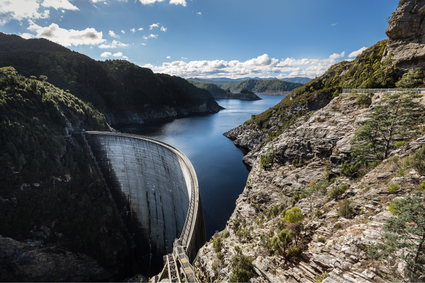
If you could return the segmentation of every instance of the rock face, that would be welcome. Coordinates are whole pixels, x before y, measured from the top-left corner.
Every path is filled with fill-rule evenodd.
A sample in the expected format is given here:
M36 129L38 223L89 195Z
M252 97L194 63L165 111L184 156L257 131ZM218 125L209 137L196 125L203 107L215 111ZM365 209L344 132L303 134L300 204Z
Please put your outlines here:
M389 26L386 33L389 38L385 53L383 60L385 60L386 56L393 54L392 60L395 66L403 70L414 68L418 68L425 69L425 0L408 0L399 2L404 2L393 14L389 22Z
M84 254L76 254L58 246L50 245L45 245L38 241L34 241L20 242L10 238L0 236L0 281L96 281L107 281L112 274L104 270L95 260Z
M405 160L425 144L425 135L392 152L389 158L384 161L360 179L351 179L340 176L332 183L325 181L327 176L338 176L342 163L350 158L350 143L355 131L368 116L369 108L359 107L356 103L356 97L346 94L335 98L325 107L297 120L291 128L285 131L276 139L266 143L262 146L247 137L243 144L256 150L251 151L252 168L247 181L247 186L237 200L235 210L227 223L225 230L218 233L200 251L196 266L202 281L209 281L227 282L232 274L232 259L241 253L251 258L253 266L251 282L389 282L388 275L393 269L399 277L403 275L403 266L392 267L384 262L372 263L366 251L369 246L383 239L385 220L392 216L388 207L392 201L412 193L425 180L425 176L409 167L403 175L397 173L403 166ZM270 251L266 242L276 235L283 220L282 212L294 206L299 207L304 217L304 231L299 234L298 245L303 246L303 250L292 250L291 255L285 258ZM339 207L344 199L348 200L354 216L345 218L339 215ZM329 191L344 186L345 192L334 200L329 197ZM273 154L273 160L267 169L264 168L260 157L268 154ZM295 197L318 183L317 189L309 196ZM398 184L400 189L395 193L391 193L386 189L392 184ZM216 238L220 238L223 244L218 253Z

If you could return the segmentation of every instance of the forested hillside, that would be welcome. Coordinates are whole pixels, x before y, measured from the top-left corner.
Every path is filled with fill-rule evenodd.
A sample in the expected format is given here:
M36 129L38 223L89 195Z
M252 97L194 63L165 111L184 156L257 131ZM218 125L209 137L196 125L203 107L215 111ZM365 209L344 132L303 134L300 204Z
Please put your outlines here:
M55 87L47 82L21 76L12 67L0 68L0 236L0 281L40 281L108 280L124 267L128 254L128 241L120 223L119 215L114 213L113 204L95 171L90 158L70 132L83 129L104 130L109 129L104 116L91 105L84 102L68 92ZM71 267L63 271L53 272L48 268L52 262L58 266L62 265ZM36 257L27 257L25 262L16 261L22 254L22 249ZM43 259L46 265L41 265L33 258ZM9 237L23 242L14 241L5 237Z
M144 111L147 105L156 106L187 107L205 105L205 111L216 112L220 110L210 93L192 85L182 78L159 74L154 74L150 69L142 68L123 60L108 60L104 62L97 61L44 39L34 39L26 40L18 36L0 33L0 67L12 66L21 74L27 77L33 76L44 79L58 87L69 91L84 101L92 103L95 107L104 113L118 111Z
M239 91L242 89L246 88L256 93L277 93L291 91L302 86L302 84L298 83L289 82L283 81L276 79L269 80L263 79L250 79L234 84L225 84L222 88L229 88L233 91Z

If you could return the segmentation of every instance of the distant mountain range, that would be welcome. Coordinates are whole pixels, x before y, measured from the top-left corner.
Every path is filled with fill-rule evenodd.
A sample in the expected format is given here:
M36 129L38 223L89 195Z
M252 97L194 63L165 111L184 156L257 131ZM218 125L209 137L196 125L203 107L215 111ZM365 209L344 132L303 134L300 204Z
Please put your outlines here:
M281 94L285 92L290 92L297 88L302 86L303 84L294 82L290 82L277 79L263 79L259 78L239 79L229 79L225 78L215 79L203 79L196 78L192 79L187 80L197 86L207 85L210 84L214 84L221 88L226 90L229 92L239 92L244 89L247 89L255 93L272 94ZM305 80L309 78L301 78ZM300 78L296 80L300 80Z
M238 83L247 80L251 79L260 80L277 80L289 82L299 83L304 84L313 79L311 79L307 77L302 77L286 78L282 79L272 78L260 78L256 77L252 78L250 77L247 77L243 78L236 79L226 78L211 78L207 79L197 78L188 78L187 80L189 81L203 83L212 83L222 87L227 84Z

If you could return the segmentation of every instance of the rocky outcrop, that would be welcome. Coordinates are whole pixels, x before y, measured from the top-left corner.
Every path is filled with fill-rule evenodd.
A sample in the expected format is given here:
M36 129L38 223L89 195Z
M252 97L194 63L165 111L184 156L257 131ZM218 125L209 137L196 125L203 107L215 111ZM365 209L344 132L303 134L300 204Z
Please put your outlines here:
M395 66L403 70L407 70L413 68L418 68L425 69L425 0L408 0L406 1L400 1L401 6L393 13L389 22L389 26L386 33L389 38L387 46L384 54L383 61L388 55L393 54L392 60Z
M0 236L0 281L91 281L107 281L112 274L104 269L92 258L84 254L77 254L58 246L52 245L45 245L39 241L31 241L22 242L9 238Z
M373 263L367 253L367 248L383 239L385 221L391 216L389 205L392 201L410 194L425 180L425 176L410 167L402 175L398 173L408 156L413 154L425 144L425 135L392 152L389 158L384 161L360 179L350 179L339 175L341 164L350 158L350 143L355 131L368 116L369 108L363 108L356 105L356 96L340 95L323 108L297 120L291 128L283 132L277 139L258 146L258 150L251 157L253 165L243 192L236 201L236 207L224 230L216 234L213 239L200 250L196 267L202 280L224 282L228 281L233 272L231 263L233 258L241 253L251 258L253 265L251 282L389 282L388 275L393 271L402 279L404 266L400 264L394 267L385 262ZM283 219L282 211L289 209L294 206L299 207L304 217L304 230L300 235L299 246L304 246L303 250L286 257L275 254L267 248L265 240L277 235L280 223ZM343 199L349 200L354 216L345 218L339 215L339 207ZM261 160L261 156L273 154L273 161L265 171ZM344 193L335 199L329 198L329 192L342 186L346 189ZM219 236L223 243L219 257L213 243ZM400 189L392 194L386 189L392 184L397 184ZM309 195L295 197L317 185L319 186ZM333 183L326 183L327 176L336 177Z

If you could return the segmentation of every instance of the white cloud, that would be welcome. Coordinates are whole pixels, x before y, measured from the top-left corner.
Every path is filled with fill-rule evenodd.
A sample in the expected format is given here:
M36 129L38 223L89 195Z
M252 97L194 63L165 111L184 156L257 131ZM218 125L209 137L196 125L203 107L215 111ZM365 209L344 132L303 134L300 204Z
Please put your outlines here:
M121 30L121 33L125 34L125 31L123 30Z
M106 58L111 56L113 54L110 52L104 52L99 56L102 57Z
M4 0L0 0L0 24L4 24L8 22L13 19L20 21L27 19L35 20L36 19L44 19L49 17L50 13L50 8L58 10L80 10L72 4L67 0Z
M114 57L122 57L123 55L123 53L122 52L118 52L112 55Z
M156 34L151 34L150 33L149 38L156 38L159 36Z
M168 59L169 59L172 57L170 56L165 57Z
M122 52L119 52L112 54L112 57L119 58L123 59L128 60L128 57L123 55L123 53ZM111 53L109 52L104 52L109 54L107 55L110 56L111 56Z
M143 29L142 27L137 30L141 31L143 30Z
M160 30L164 32L166 32L168 28L165 28L163 25Z
M187 4L185 0L170 0L170 4L172 4L179 5L179 4L183 6L186 6Z
M125 44L115 40L114 39L110 45L106 44L99 45L99 48L104 49L111 49L119 47L127 47L128 45L129 44Z
M156 2L162 2L165 0L139 0L140 3L145 5L154 4ZM172 4L186 6L187 4L185 0L170 0L169 3L170 4Z
M266 54L242 62L237 60L226 61L224 60L206 60L183 62L188 58L182 57L180 61L165 62L160 66L155 66L148 64L142 67L151 68L154 72L163 73L184 77L229 77L233 78L250 77L272 77L283 78L288 77L303 76L312 78L321 75L328 70L330 66L338 62L338 59L345 57L345 52L340 53L335 53L324 59L313 59L305 58L301 59L287 58L280 60L275 58L271 58Z
M29 39L34 38L34 35L29 33L24 33L20 35L21 37L25 39Z
M136 30L137 29L133 28L129 30L132 31L134 34Z
M155 23L149 26L150 30L152 30L154 28L159 27L159 23Z
M120 38L117 34L116 35L114 31L110 30L109 32L109 36L113 37L114 38Z
M362 52L368 48L365 47L360 48L359 50L351 52L348 56L350 58L356 57L362 53Z
M35 37L40 38L45 38L62 45L65 46L92 45L102 44L105 40L102 32L98 32L93 28L88 28L84 30L77 30L69 29L69 30L61 28L56 24L54 23L47 27L43 27L39 26L32 22L31 23L27 30L36 33Z
M336 23L332 23L331 26L336 26L338 24Z
M141 45L147 45L145 43L141 43Z
M72 10L79 10L76 6L72 5L68 0L44 0L43 3L41 3L42 6L47 8L51 7L57 10L61 9Z
M202 15L202 13L201 12L197 12L197 15Z

